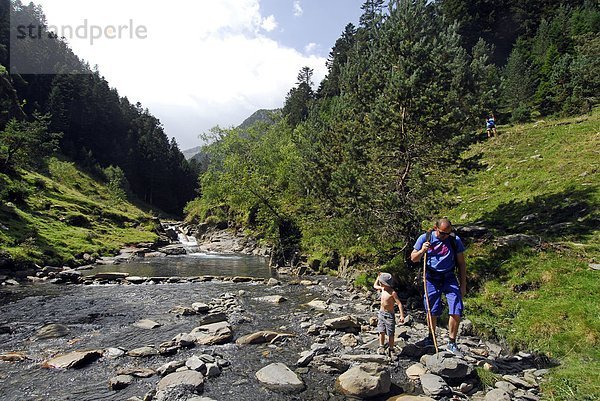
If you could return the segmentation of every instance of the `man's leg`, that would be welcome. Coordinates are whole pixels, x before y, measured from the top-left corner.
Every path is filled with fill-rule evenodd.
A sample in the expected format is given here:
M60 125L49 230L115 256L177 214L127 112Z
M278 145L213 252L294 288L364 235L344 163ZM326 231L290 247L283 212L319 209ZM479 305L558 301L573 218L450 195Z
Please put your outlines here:
M456 341L457 336L458 334L458 330L461 318L461 315L451 314L449 317L449 333L450 341Z

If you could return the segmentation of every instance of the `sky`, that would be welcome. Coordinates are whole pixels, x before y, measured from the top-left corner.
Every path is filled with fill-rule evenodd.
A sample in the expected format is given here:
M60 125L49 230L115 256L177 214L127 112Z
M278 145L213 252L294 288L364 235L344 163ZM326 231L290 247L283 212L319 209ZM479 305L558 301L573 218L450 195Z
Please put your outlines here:
M169 138L174 136L182 150L201 145L199 135L218 125L225 128L238 125L258 109L270 109L282 107L287 93L296 82L297 73L304 65L313 68L315 88L326 74L325 62L332 47L348 23L358 24L363 0L171 0L33 0L42 6L49 25L61 30L74 52L93 66L97 65L102 76L132 103L139 102L161 121ZM93 38L92 25L103 31L101 37ZM70 35L63 27L79 28L79 34Z

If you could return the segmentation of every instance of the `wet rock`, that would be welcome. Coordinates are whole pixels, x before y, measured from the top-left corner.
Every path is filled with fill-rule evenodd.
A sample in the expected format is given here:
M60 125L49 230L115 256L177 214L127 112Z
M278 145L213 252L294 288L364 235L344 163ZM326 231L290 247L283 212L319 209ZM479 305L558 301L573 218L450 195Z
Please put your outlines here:
M307 334L312 335L319 335L321 330L320 326L314 324L310 326L309 326L307 330Z
M398 396L392 397L386 400L389 401L435 401L435 399L425 396L404 395L400 395Z
M24 353L20 352L9 352L1 354L0 355L0 361L11 362L20 362L29 359Z
M185 365L188 369L200 372L204 374L206 373L206 363L197 356L191 356L185 363Z
M416 363L407 368L406 370L406 374L409 379L415 380L419 379L421 375L425 374L427 372L426 369L424 365L420 363Z
M219 366L216 364L212 363L208 363L207 365L206 363L206 377L213 378L218 376L221 374L221 370Z
M255 298L255 300L265 302L276 304L279 304L284 302L288 300L285 298L279 295L273 295L271 296L267 296Z
M462 378L472 373L473 367L463 360L458 358L453 354L449 352L441 352L437 354L428 356L425 357L425 365L430 372L435 375L438 375L446 379Z
M126 277L125 281L136 285L142 284L148 280L147 277L130 276L132 277Z
M391 384L391 379L389 371L385 368L376 364L363 364L351 368L337 378L336 387L342 394L347 395L364 398L377 396L389 392Z
M49 324L44 326L36 333L35 338L39 340L64 337L70 333L70 331L68 327L64 325L60 324Z
M251 277L247 277L237 276L235 277L233 277L231 281L235 283L238 283L251 282L255 279Z
M273 391L285 393L295 393L303 391L305 388L303 381L283 363L273 363L261 369L256 373L256 377L263 386Z
M154 329L159 327L162 326L161 324L151 320L145 319L144 319L132 324L136 327L144 329Z
M173 308L168 313L172 313L178 316L187 316L194 315L197 313L196 312L193 308L179 305Z
M360 331L361 325L358 318L354 316L347 315L341 317L329 319L325 320L323 324L328 329L349 331L353 331L357 332Z
M163 376L167 375L174 372L178 369L184 366L186 362L184 361L172 361L160 366L156 371L158 375Z
M304 367L308 366L315 356L315 354L309 351L308 351L301 353L301 358L296 362L296 366L300 367Z
M89 364L93 362L102 356L102 350L90 350L88 351L76 351L47 360L42 365L43 368L51 368L66 369L79 368Z
M126 351L122 349L118 348L114 348L112 347L110 348L106 348L103 353L103 356L109 359L115 359L125 355Z
M425 394L426 395L435 397L450 394L452 393L451 389L441 377L430 373L426 373L420 377L421 385Z
M200 314L208 313L210 309L210 307L208 304L204 303L196 302L198 303L194 303L191 305L193 310L197 313L202 313Z
M295 335L284 333L279 333L271 331L260 331L255 333L249 334L240 338L236 340L236 344L241 345L256 344L260 344L270 342L274 342L278 339L289 337L293 337Z
M107 280L111 281L122 280L128 277L130 273L114 272L105 272L101 273L97 273L91 276L90 277L90 278L98 280Z
M273 286L280 285L281 283L280 281L274 278L269 278L269 279L266 283L267 286Z
M198 324L201 325L205 325L214 323L223 322L227 320L227 315L223 312L214 312L203 316L198 319Z
M13 286L19 286L20 284L16 280L12 279L6 279L3 283L3 284Z
M143 346L145 347L141 347L133 349L127 352L127 355L133 357L148 357L158 355L159 353L155 348L148 346Z
M160 380L157 386L158 391L163 391L170 387L183 387L193 392L198 393L202 392L204 387L204 375L195 371L187 370L185 371L177 372L169 374Z
M511 401L511 397L510 394L505 391L501 389L494 389L490 391L485 395L485 401Z
M193 335L186 333L181 333L176 336L172 340L175 344L175 346L180 347L186 348L189 347L193 347L195 344L196 339ZM161 346L162 348L162 343Z
M69 270L64 270L58 273L58 278L63 279L61 280L77 283L82 277L82 273L79 271L72 269L67 269Z
M201 326L194 329L190 334L194 337L197 344L204 345L214 345L227 343L233 339L233 334L231 326L228 322L220 322Z
M317 299L313 299L315 300L310 301L307 305L315 309L322 310L326 310L328 307L327 303L324 301Z
M122 368L116 371L117 375L128 375L140 378L147 378L155 375L157 373L153 370L148 368L134 367L132 368Z
M125 388L130 385L133 381L133 376L127 375L119 375L110 379L108 384L110 389L113 390L117 391Z
M4 325L2 326L0 326L0 335L3 334L11 334L13 330L12 329L10 326Z
M183 246L178 244L174 244L159 248L158 251L168 256L184 255L187 254L186 250Z

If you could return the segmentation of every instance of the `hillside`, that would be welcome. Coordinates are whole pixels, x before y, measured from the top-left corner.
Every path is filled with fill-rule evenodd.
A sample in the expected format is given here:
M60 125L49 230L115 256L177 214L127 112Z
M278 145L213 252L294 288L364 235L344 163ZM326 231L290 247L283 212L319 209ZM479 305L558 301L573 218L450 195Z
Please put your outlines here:
M591 400L600 397L600 385L597 374L600 370L600 304L597 299L600 282L600 271L596 270L600 261L600 177L598 173L600 162L600 113L597 109L592 115L560 120L547 120L529 124L499 128L499 137L475 144L462 155L461 167L469 170L447 201L456 205L442 212L452 218L454 224L463 226L476 225L488 228L491 233L470 243L467 253L470 293L466 312L479 331L505 340L510 346L540 352L558 360L561 365L555 369L544 389L548 400ZM498 237L521 233L522 242L500 247Z
M114 193L106 186L78 170L73 163L52 159L48 162L48 172L44 174L21 170L18 177L0 174L0 267L10 266L23 267L32 262L43 264L58 265L67 264L74 265L85 264L84 252L92 257L115 250L127 243L152 241L157 237L152 231L154 225L151 216Z

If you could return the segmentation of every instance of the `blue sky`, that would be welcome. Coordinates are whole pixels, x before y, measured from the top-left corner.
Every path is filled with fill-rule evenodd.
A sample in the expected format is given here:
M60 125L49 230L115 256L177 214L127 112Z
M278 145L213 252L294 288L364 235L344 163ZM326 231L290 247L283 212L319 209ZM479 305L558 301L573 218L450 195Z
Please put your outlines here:
M200 145L199 135L217 125L224 127L236 126L258 109L282 107L287 91L294 85L298 71L305 65L314 69L314 81L317 86L326 73L325 62L331 48L349 21L358 26L363 0L174 0L167 2L163 0L32 0L43 7L49 25L77 27L85 23L105 28L128 24L145 29L145 37L98 38L92 45L88 37L68 37L67 41L77 54L93 66L98 65L100 73L124 96L134 103L139 101L161 120L169 137L175 137L182 149Z
M274 15L280 26L269 34L284 45L292 47L303 52L308 44L313 43L317 45L315 53L325 57L329 54L330 49L341 34L346 24L352 22L356 27L361 13L361 5L365 2L361 0L303 0L299 1L289 0L260 0L260 6L265 15ZM302 12L294 14L294 4L298 4Z

